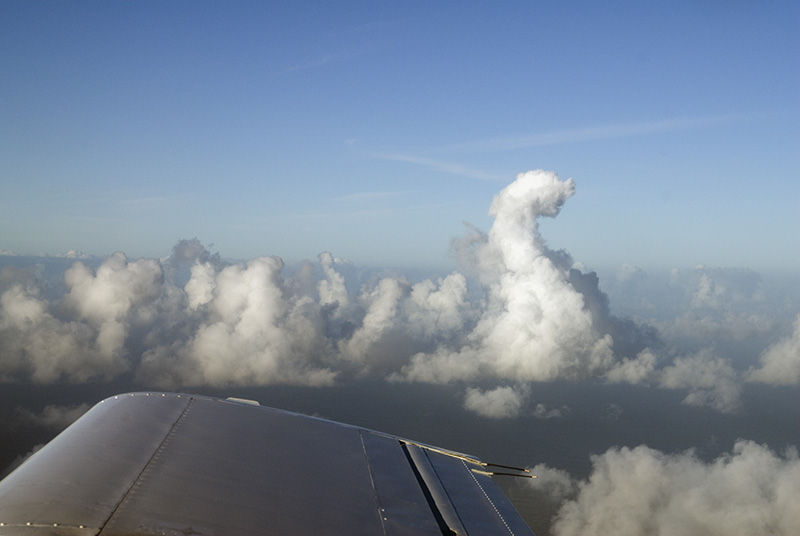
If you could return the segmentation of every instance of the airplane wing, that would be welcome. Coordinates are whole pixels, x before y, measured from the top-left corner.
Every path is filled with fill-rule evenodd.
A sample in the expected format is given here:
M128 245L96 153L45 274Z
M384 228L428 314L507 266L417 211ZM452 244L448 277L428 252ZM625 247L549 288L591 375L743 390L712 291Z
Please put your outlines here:
M170 393L128 393L101 402L0 482L0 536L77 535L348 535L534 535L477 458L424 445L382 433L240 401Z

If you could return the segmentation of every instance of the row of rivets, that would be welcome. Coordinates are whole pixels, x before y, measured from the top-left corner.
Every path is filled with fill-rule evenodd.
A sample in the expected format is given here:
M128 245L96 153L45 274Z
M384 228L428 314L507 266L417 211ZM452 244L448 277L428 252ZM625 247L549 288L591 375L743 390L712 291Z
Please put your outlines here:
M25 526L35 527L50 526L49 524L45 525L46 524L39 524L32 522L26 522ZM13 526L18 526L14 524L9 525L4 522L0 522L0 527ZM65 526L58 523L52 523L53 527ZM83 525L78 525L78 529L83 529L87 526Z
M138 393L130 393L131 398L132 397L138 395L136 394ZM144 395L149 397L153 393L144 393ZM167 394L165 393L161 393L162 398L167 396ZM119 395L116 395L112 398L116 399L114 400L119 399ZM179 397L177 398L181 398L181 394L179 394L175 396ZM105 400L102 400L101 403L105 403ZM142 394L141 392L137 394Z

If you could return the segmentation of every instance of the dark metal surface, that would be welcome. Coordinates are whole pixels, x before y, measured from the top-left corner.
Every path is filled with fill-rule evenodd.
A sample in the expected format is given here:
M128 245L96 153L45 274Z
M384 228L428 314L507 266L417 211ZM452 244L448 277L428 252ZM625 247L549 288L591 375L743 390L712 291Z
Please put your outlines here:
M118 396L104 400L38 452L0 483L0 534L96 534L128 491L189 402L190 397L158 394L149 396Z
M411 443L396 437L333 422L239 402L184 395L137 393L113 397L99 404L0 483L0 534L203 535L371 534L392 536L458 534L502 534L533 535L489 476L474 473L472 460Z
M447 456L437 451L425 450L426 454L462 523L468 534L511 534L520 535L532 533L504 494L490 476L474 469L463 459Z

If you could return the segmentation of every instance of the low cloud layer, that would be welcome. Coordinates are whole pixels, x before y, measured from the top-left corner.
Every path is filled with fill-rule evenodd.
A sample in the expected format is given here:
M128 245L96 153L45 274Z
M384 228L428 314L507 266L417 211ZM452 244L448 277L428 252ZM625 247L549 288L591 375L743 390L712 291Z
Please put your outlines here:
M551 528L554 536L639 536L649 534L692 536L742 536L756 534L794 535L800 523L800 460L794 447L781 454L751 441L739 440L731 451L710 462L703 462L691 451L670 455L641 445L635 448L614 448L592 458L592 472L587 480L577 481L562 471L545 466L537 466L531 471L540 477L530 483L532 488L561 506Z
M524 401L528 394L528 390L524 388L520 389L515 389L509 386L501 386L494 389L483 391L478 388L467 388L463 407L485 417L496 418L515 417L519 415Z
M65 279L71 288L61 303L51 303L41 297L39 289L29 283L17 283L4 290L0 296L0 375L4 382L26 377L35 383L51 383L63 380L71 382L84 382L92 380L111 380L130 368L125 344L131 316L139 316L142 311L131 308L142 303L136 293L141 284L130 288L129 268L137 273L138 263L130 264L118 253L103 263L96 276L89 275L89 269L79 262L65 273ZM139 261L145 264L160 269L155 261ZM87 277L97 282L96 287L86 282ZM108 274L120 276L109 280Z
M178 242L169 258L131 260L118 251L98 264L82 258L70 266L56 285L43 282L36 271L7 266L0 274L0 381L44 384L95 382L127 377L144 388L182 388L285 384L318 386L373 377L398 382L463 383L465 408L486 417L537 414L556 416L529 387L532 382L597 379L683 390L686 404L736 412L742 382L800 383L799 328L762 346L760 363L737 364L723 349L699 342L743 332L767 339L777 333L776 322L740 312L739 304L758 309L765 300L763 284L753 272L699 268L672 274L667 295L681 296L685 306L676 317L645 322L615 317L597 275L576 264L567 252L550 249L539 231L539 218L555 218L576 189L573 182L541 170L524 173L496 196L489 210L495 221L487 233L473 229L453 244L461 268L446 276L414 282L397 275L368 278L366 283L346 280L350 265L325 252L315 262L287 268L279 257L263 257L232 265L191 239ZM647 278L643 271L627 264L613 283L634 288Z
M656 375L660 386L669 389L681 389L690 391L682 403L689 405L698 406L709 406L722 412L733 412L740 408L741 381L738 374L726 360L718 357L711 352L707 351L690 356L679 357L670 365L659 371Z
M330 352L325 338L320 304L304 293L291 293L282 276L283 262L275 257L253 259L243 266L227 266L218 270L210 263L195 264L185 288L186 307L195 320L183 338L170 340L168 344L157 344L144 352L137 374L144 382L166 387L172 385L258 385L276 383L322 385L331 384L336 374L321 363Z
M760 367L752 371L748 377L752 381L775 384L789 384L793 385L800 384L800 314L793 325L794 328L792 334L769 347L760 357Z
M26 408L19 408L17 411L20 421L26 424L48 428L58 432L64 429L75 421L90 409L90 405L86 403L67 406L49 405L39 412L35 412Z

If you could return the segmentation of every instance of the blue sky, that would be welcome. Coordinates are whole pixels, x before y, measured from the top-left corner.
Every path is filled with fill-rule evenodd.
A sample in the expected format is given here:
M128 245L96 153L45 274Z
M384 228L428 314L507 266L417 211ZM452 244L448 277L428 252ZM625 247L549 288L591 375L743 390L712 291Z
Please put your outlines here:
M450 239L464 233L463 221L488 230L491 199L521 171L542 168L576 180L576 192L556 219L541 224L550 247L565 249L591 269L631 263L647 269L707 265L796 272L800 267L800 129L798 120L800 7L795 2L612 2L508 2L503 4L452 2L234 2L2 2L0 10L0 251L60 254L72 249L103 256L119 249L131 257L166 256L178 239L196 237L229 259L276 255L290 261L314 257L323 250L361 265L448 267Z

